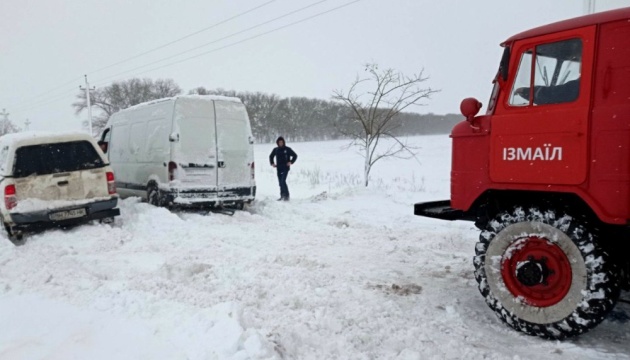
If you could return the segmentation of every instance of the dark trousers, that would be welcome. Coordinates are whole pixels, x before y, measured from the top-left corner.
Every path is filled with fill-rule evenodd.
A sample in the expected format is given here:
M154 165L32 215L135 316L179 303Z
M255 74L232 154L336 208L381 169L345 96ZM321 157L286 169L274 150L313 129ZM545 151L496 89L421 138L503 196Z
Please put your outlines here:
M289 169L279 169L278 168L277 173L280 189L281 197L284 198L288 199L290 196L288 187L286 181L289 171Z

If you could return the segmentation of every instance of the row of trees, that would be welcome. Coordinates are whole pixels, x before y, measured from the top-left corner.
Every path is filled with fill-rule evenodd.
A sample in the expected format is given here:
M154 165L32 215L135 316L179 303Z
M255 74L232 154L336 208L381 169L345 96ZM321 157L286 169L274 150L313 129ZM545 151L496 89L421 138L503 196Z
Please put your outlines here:
M277 136L281 135L292 141L314 141L347 138L352 129L357 125L353 123L351 108L341 101L316 99L301 97L281 97L277 95L258 92L241 92L219 89L208 89L203 86L188 91L189 94L230 96L240 98L246 106L251 121L253 134L259 142L273 142ZM102 130L110 116L118 111L143 102L182 94L181 88L171 79L162 80L142 79L134 78L126 81L116 82L109 86L91 92L91 101L95 110L93 124L95 131ZM410 112L402 112L395 115L394 122L396 126L393 133L397 135L412 135L446 133L451 129L453 124L462 118L458 115L419 114ZM72 105L78 115L86 109L85 92L80 92L77 96L77 101Z
M162 79L154 80L146 78L145 79L133 78L128 80L114 83L106 87L99 88L92 91L90 95L91 105L97 110L93 116L93 129L98 132L102 130L106 124L110 116L119 111L138 104L149 101L178 95L182 93L181 88L171 79ZM86 93L82 90L77 96L77 100L72 105L78 115L87 108Z
M409 111L414 107L423 105L437 90L422 86L427 79L422 72L409 76L392 69L380 70L377 64L367 64L363 76L359 75L347 90L334 91L332 100L313 99L301 97L281 97L277 95L258 92L241 92L199 87L191 90L189 94L239 97L246 107L255 137L261 142L272 142L279 134L292 141L325 140L345 138L358 148L364 159L364 185L368 186L370 172L374 164L387 157L415 157L416 149L408 146L402 136L441 133L446 133L462 118L458 115L421 115ZM90 98L94 106L100 111L92 125L99 132L112 114L120 110L143 102L182 94L181 88L172 80L130 79L93 91ZM78 114L86 108L85 93L80 93L73 106ZM389 140L384 147L384 140Z
M336 97L332 101L301 97L281 97L277 95L258 92L241 92L219 89L208 89L204 87L199 87L190 91L189 94L230 96L240 98L246 107L252 124L252 130L258 142L273 142L277 136L281 135L292 141L316 141L349 138L351 134L358 126L353 119L354 114L351 107ZM394 135L414 135L448 133L455 122L462 120L460 115L448 115L420 114L408 112L399 112L392 121Z

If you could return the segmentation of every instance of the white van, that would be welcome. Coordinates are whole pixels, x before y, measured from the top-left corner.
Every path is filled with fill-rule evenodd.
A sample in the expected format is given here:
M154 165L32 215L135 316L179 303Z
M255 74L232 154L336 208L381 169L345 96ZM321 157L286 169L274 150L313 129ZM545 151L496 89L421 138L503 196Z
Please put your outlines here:
M116 184L121 197L138 196L157 206L187 206L194 205L213 206L232 205L239 208L254 200L256 190L254 166L253 139L248 114L240 99L227 97L190 95L163 99L137 105L114 114L110 118L99 143L106 153L117 176Z
M11 240L21 240L23 232L43 228L59 226L64 227L93 220L111 221L121 213L117 207L118 197L116 192L114 174L105 157L92 137L85 133L67 134L21 133L0 136L0 183L4 196L4 201L0 203L0 213L3 224Z

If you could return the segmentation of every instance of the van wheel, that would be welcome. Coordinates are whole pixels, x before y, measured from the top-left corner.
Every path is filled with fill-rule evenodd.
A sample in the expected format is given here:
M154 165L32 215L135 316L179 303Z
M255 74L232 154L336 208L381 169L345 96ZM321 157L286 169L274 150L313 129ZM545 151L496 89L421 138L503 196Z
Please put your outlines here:
M157 186L153 183L151 183L148 188L147 193L147 199L148 203L154 206L159 207L163 206L163 203L161 195L159 190Z
M479 290L489 306L501 320L518 331L548 339L562 339L583 333L599 324L614 307L620 292L616 268L608 255L598 243L596 234L585 221L566 215L559 216L555 211L543 211L533 208L517 208L512 211L500 213L486 225L476 246L475 277L479 285Z

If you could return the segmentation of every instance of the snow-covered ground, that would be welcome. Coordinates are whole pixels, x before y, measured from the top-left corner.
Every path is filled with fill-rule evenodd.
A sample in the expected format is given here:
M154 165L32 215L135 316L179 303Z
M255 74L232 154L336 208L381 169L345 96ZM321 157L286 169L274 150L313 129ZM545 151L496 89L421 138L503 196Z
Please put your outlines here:
M233 216L166 211L129 198L121 203L122 214L113 227L106 225L83 226L69 231L55 230L31 237L23 247L15 247L5 239L0 239L0 359L483 359L630 359L630 306L621 304L610 318L589 334L566 342L551 342L519 334L503 325L487 307L476 289L471 260L477 233L471 223L434 221L413 216L413 202L448 198L450 157L450 141L445 135L410 139L419 147L419 160L386 160L375 167L370 188L361 188L361 160L354 150L344 149L345 142L289 143L300 156L289 176L292 202L276 203L278 190L274 172L266 159L273 145L256 146L258 201L247 210Z

